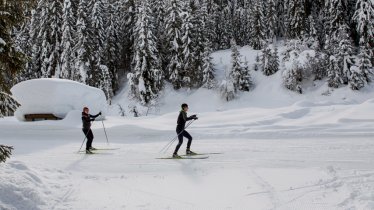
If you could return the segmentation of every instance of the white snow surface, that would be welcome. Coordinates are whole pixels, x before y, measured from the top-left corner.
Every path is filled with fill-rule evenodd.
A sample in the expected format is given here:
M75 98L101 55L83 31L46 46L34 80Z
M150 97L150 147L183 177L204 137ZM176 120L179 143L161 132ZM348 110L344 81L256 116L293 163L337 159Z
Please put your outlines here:
M94 148L116 148L116 150L101 150L94 155L76 154L83 141L79 111L71 112L63 121L20 122L13 117L0 119L0 143L14 146L14 153L7 162L0 164L0 209L75 209L79 210L94 209L147 209L151 210L166 209L235 209L323 210L374 209L374 126L373 113L374 101L373 86L368 86L358 93L346 88L331 90L322 82L312 83L303 95L287 91L280 82L281 72L267 78L260 72L251 72L257 86L254 90L229 103L222 101L216 91L203 89L195 91L173 91L168 86L157 109L148 115L136 118L128 116L117 117L116 102L125 108L130 103L125 96L127 86L115 99L109 116L103 121L93 121ZM155 158L172 156L176 141L165 154L159 151L176 135L175 126L180 104L186 101L190 106L189 115L196 114L200 118L187 129L193 137L192 151L203 153L216 153L203 160L164 160ZM229 64L229 50L213 53L217 69L218 78ZM245 47L240 50L251 64L257 52ZM185 140L178 154L183 154L186 144ZM104 125L109 141L108 145L103 127Z
M53 78L45 78L41 79L28 80L17 84L11 89L13 96L21 105L17 110L15 114L19 120L24 120L24 114L39 114L48 113L53 114L58 117L63 118L71 111L77 110L81 111L86 106L90 108L90 112L94 114L102 110L104 114L107 109L106 97L102 90L69 80Z

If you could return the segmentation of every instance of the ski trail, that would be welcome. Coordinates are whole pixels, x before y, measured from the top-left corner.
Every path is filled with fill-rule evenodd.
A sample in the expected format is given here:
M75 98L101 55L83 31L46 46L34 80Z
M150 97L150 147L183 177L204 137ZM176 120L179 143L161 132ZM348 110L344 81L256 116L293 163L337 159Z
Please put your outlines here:
M252 169L249 169L249 172L254 179L255 182L261 186L264 190L264 191L256 193L254 194L268 194L269 199L273 207L270 209L276 209L279 207L280 201L276 191L274 189L271 185L256 173L254 169L250 168ZM253 192L252 195L254 195Z

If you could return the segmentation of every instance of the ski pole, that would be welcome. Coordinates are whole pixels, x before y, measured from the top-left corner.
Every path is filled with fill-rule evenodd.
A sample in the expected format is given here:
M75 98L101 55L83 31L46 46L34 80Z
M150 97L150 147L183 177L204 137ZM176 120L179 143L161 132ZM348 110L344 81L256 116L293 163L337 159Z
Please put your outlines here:
M102 119L102 123L104 130L105 135L106 137L107 143L109 146L109 143L106 131L103 121Z
M188 123L186 127L179 133L167 144L160 150L160 154L163 150L164 152L164 153L168 150L173 143L184 130L185 132L185 128L186 130L195 120L193 119L192 121Z
M159 151L161 152L165 150L165 153L173 143L182 132L194 121L190 121L192 122L189 122L185 128L179 133L178 133L176 137L175 137L167 144L162 148L163 149Z
M78 151L78 154L80 152L83 145L86 139L88 134L91 129L92 128L90 128L85 135L85 137ZM92 122L92 124L93 124L93 123Z

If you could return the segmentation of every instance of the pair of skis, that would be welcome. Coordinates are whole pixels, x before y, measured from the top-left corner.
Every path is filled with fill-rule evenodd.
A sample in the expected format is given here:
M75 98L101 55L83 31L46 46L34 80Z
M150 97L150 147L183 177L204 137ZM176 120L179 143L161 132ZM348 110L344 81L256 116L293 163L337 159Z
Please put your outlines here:
M99 151L115 150L121 149L119 148L97 148L93 150L92 150L90 154L87 155L94 154L99 154ZM82 153L86 154L86 151L84 150L80 150L79 153L84 154Z
M169 157L155 158L158 159L177 159L175 160L182 159L205 159L209 158L209 155L219 154L223 154L221 153L195 153L197 154L189 155L182 155L178 157Z

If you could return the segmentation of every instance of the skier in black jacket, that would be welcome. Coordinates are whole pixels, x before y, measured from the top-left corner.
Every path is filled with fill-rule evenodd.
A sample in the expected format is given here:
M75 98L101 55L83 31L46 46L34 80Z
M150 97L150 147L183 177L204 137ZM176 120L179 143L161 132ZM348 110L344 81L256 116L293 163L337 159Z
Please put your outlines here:
M183 137L186 137L188 140L186 151L186 155L190 155L197 154L190 150L190 148L192 141L192 137L185 129L186 120L187 121L191 120L195 120L199 119L194 115L187 117L188 105L186 104L182 104L181 106L182 110L180 112L177 120L177 124L176 131L178 135L178 138L179 142L176 147L174 152L173 155L174 158L180 158L180 157L177 153L183 142Z
M88 107L84 107L83 109L82 116L82 120L83 126L82 130L87 139L86 148L86 154L92 154L91 150L92 150L96 149L92 147L92 142L94 137L91 128L91 121L94 121L100 114L101 116L101 112L100 112L96 115L90 115L89 113L89 109Z

